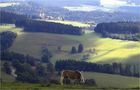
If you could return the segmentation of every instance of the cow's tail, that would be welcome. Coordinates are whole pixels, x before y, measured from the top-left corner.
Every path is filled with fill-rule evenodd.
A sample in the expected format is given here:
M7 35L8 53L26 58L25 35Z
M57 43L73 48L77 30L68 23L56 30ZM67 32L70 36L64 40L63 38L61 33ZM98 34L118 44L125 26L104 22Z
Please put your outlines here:
M85 80L82 73L80 71L81 77L81 81L84 85L85 81Z
M64 78L63 73L64 71L62 69L60 79L60 84L63 85L63 80Z

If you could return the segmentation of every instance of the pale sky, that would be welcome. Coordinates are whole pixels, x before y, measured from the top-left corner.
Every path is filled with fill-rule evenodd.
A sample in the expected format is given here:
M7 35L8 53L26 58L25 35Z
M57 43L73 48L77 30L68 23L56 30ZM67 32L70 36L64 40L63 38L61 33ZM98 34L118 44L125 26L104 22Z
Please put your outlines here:
M72 7L68 6L64 7L64 8L69 10L72 11L84 11L88 12L98 10L109 12L111 12L111 13L116 9L122 6L135 6L139 6L140 8L140 4L139 3L136 5L136 3L128 2L128 0L100 0L100 5L103 7L98 6L88 5L74 6L70 6Z
M128 0L100 0L100 5L105 6L103 7L108 7L113 8L114 6L114 8L122 6L140 6L140 4L138 5L137 5L134 3L128 3Z

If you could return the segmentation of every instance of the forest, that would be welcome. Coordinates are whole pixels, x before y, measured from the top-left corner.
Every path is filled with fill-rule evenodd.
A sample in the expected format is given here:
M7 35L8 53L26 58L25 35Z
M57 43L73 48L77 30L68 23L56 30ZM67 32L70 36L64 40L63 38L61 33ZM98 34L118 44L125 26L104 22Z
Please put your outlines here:
M26 82L33 83L37 83L42 82L49 79L54 71L53 70L53 64L50 63L52 62L47 62L45 67L44 65L43 67L42 62L44 60L40 60L28 55L25 55L13 52L5 51L1 53L2 55L2 57L1 58L4 63L3 62L3 66L2 71L3 71L8 74L11 75L12 75L12 73L14 69L16 70L15 75L17 76L15 76L17 81ZM47 78L45 77L48 76ZM50 81L45 81L48 82Z
M6 24L4 23L9 24L13 24L17 21L20 20L26 20L28 17L25 15L18 14L10 12L0 10L0 15L1 13L0 17L1 21L0 19L1 24Z
M1 47L0 51L6 50L7 49L12 45L14 41L17 36L17 34L13 32L9 31L4 31L6 32L1 32L0 35L0 43L1 41L0 47Z
M34 20L28 16L24 15L17 14L9 12L3 11L1 11L0 19L1 18L2 18L1 23L3 24L7 23L8 24L14 24L17 26L15 27L20 27L24 28L24 31L29 32L45 32L49 33L64 34L78 35L82 35L84 34L84 30L83 32L82 28L73 26L71 25L66 25L58 23L44 21Z
M104 36L102 37L108 37L116 39L128 40L139 41L140 39L140 25L139 27L140 23L140 22L119 22L115 23L111 22L112 23L100 23L96 26L94 30L96 31L94 32L100 33Z
M49 33L64 34L79 35L80 35L84 34L84 30L83 32L82 28L78 27L75 27L71 25L66 25L58 23L50 22L43 21L33 20L21 20L23 21L18 21L15 23L16 27L23 27L24 29L24 31L31 32L45 32Z
M58 60L55 65L55 67L57 71L68 70L77 70L87 72L98 72L112 74L117 74L121 75L128 76L140 77L140 75L137 71L136 73L136 67L135 65L123 64L119 63L105 64L91 63L82 61L70 60Z

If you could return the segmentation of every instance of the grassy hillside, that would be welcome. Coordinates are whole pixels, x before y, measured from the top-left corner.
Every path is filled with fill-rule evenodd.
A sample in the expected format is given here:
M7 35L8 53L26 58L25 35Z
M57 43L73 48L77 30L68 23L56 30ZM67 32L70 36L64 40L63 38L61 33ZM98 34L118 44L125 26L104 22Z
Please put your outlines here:
M90 62L105 63L118 62L136 64L139 66L140 56L140 50L139 52L140 46L140 42L126 41L111 39L107 38L103 38L95 32L88 31L86 32L89 32L82 36L64 35L57 34L41 33L23 32L21 28L17 28L16 29L14 25L1 25L0 28L0 32L8 30L15 32L17 32L18 36L15 41L13 45L9 50L12 51L24 54L28 54L37 58L41 58L41 52L42 48L47 47L53 54L52 62L54 62L59 59L68 59L68 58L80 60L85 55L89 54L90 56L88 60L86 60ZM92 78L96 80L98 86L103 87L117 87L121 88L130 87L137 87L139 83L139 78L127 77L123 76L106 74L98 73L93 73L85 72L84 75L85 78ZM85 50L82 54L78 54L72 55L69 53L71 49L72 46L78 46L79 42L80 43L84 44ZM5 78L4 81L14 81L14 78L11 77L2 72L2 78L6 77ZM58 52L57 48L59 46L63 47L62 48L62 52ZM4 84L4 87L12 87L12 86L11 84ZM91 49L95 49L96 52L92 53L88 51ZM32 84L31 84L31 88L32 86L35 88L40 86ZM61 89L64 87L56 86L57 90ZM44 87L46 88L43 90L51 90L51 88L53 87L48 88ZM23 84L19 85L17 85L17 86L22 87ZM89 89L90 90L90 86L88 89L88 86L85 90ZM27 87L30 87L30 84L28 84ZM74 87L76 89L74 90L78 90L79 89ZM79 88L81 89L81 85ZM54 90L54 86L53 88L52 90ZM96 87L92 87L92 89L94 88ZM71 90L71 88L67 89ZM16 86L16 84L14 85L13 86Z
M86 73L83 73L85 78L88 79L95 79L96 82L99 87L107 87L105 88L110 87L123 88L127 88L138 87L139 85L139 78L128 77L124 76L117 75L107 74L100 73L96 73L90 72L92 73L88 72L84 72Z
M68 58L75 59L79 60L82 59L83 55L85 55L89 54L89 59L86 61L92 62L103 63L120 62L131 63L140 64L139 62L140 60L140 42L128 41L118 40L107 38L103 38L99 35L94 32L90 32L82 36L64 35L57 34L39 33L35 33L29 32L31 33L22 32L22 29L18 28L16 28L12 25L10 25L2 26L4 25L0 26L0 31L10 30L18 33L18 36L10 50L13 51L24 54L28 54L38 58L42 57L41 56L41 52L42 48L47 47L52 52L54 57L52 59L53 63L54 62L58 59L66 59ZM78 46L79 42L80 43L84 44L85 49L84 53L80 54L77 54L73 55L69 54L70 51L72 46ZM62 47L62 51L58 53L57 49L58 45ZM93 53L91 53L90 54L89 50L94 49L97 51Z

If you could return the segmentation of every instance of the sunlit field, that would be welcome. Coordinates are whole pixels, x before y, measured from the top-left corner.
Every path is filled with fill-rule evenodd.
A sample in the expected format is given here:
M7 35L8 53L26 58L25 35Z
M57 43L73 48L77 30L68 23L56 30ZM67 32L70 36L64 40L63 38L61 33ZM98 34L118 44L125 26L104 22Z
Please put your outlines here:
M25 32L20 28L17 28L13 25L1 25L0 28L0 32L5 31L12 31L16 33L18 35L12 46L9 50L12 51L23 54L28 55L26 54L33 56L37 58L41 58L41 53L42 49L46 47L52 52L53 56L51 60L54 64L57 60L62 59L69 59L82 60L83 55L85 55L89 54L89 59L83 61L91 62L102 63L109 63L116 62L127 63L136 64L139 69L139 65L140 59L140 50L139 52L140 46L140 42L128 41L118 40L106 38L102 38L99 34L95 33L96 32L86 31L89 32L82 36L68 35L55 34L45 33ZM110 88L134 88L138 87L139 83L139 78L129 77L117 75L105 74L101 73L97 73L83 72L84 77L87 79L95 79L98 86L101 87L105 88L109 88L108 90L115 90ZM43 88L40 90L53 90L57 89L57 90L65 88L59 85L58 86L42 87L38 84L29 84L24 88ZM84 52L80 54L73 54L75 55L70 54L71 47L74 46L78 47L79 43L82 43L84 46ZM83 86L85 87L81 86L75 87L67 86L66 85L65 90L88 90L98 88L93 86L91 87ZM1 75L2 75L5 82L9 82L9 81L13 82L16 80L12 76L8 76L8 75L2 72ZM3 87L7 88L12 88L13 84L9 83L3 83ZM25 84L15 83L14 88L17 86L19 88L24 87ZM57 48L59 46L63 47L61 51L58 51ZM89 50L93 50L91 49L95 49L95 52L89 52ZM126 90L124 89L119 89L122 90Z
M7 25L5 26L0 26L0 29L1 31L10 30L18 33L18 36L15 41L13 45L10 49L12 51L24 54L28 54L37 58L40 58L41 56L41 52L42 48L46 47L52 52L54 57L52 59L53 63L54 62L59 59L68 59L68 58L72 59L81 60L83 56L89 54L89 59L85 60L90 62L105 63L118 62L129 63L133 63L139 65L140 57L140 42L129 41L119 40L107 38L103 38L99 35L94 32L91 32L86 34L82 36L68 35L55 34L45 33L41 33L23 32L22 29L18 28L16 28L12 25ZM81 43L84 45L84 52L80 54L73 54L75 55L70 54L71 47L73 46L78 47L78 44ZM62 47L62 51L58 53L57 49L58 45ZM95 49L95 52L89 52L89 50L93 50L91 49Z
M93 58L94 61L92 62L97 61L97 62L100 61L104 61L106 59L110 59L117 58L119 62L119 60L127 59L131 57L136 55L140 55L140 50L139 52L140 46L140 42L129 41L115 40L107 38L105 39L103 39L97 40L98 46L97 44L96 49L99 51L97 52L98 54L96 57L91 58L91 62ZM137 59L139 59L138 57ZM94 59L95 58L95 61Z
M81 27L90 27L90 25L88 24L83 23L74 21L68 21L56 20L48 20L46 21L52 22L64 24L76 26Z
M24 33L24 31L23 33L21 28L15 28L15 25L11 24L8 25L0 25L0 32L7 31L11 31L17 33L19 35Z
M16 5L19 3L15 3L9 2L10 3L7 2L3 2L5 3L0 3L0 9L2 7L6 7Z

